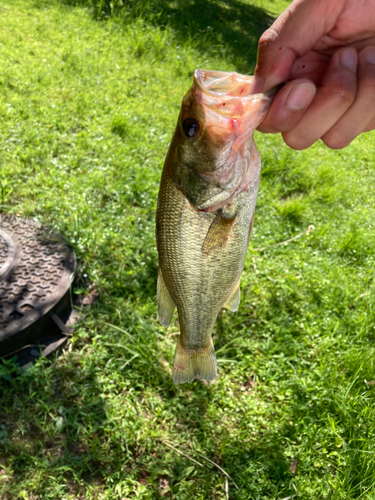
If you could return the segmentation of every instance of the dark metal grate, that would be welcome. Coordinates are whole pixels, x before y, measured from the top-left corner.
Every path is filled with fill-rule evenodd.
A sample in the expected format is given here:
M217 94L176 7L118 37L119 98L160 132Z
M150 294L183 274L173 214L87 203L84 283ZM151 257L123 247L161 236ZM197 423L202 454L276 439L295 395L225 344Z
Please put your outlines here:
M22 347L22 343L33 342L44 333L46 328L50 330L54 327L53 323L40 321L44 316L53 313L67 315L66 307L70 308L69 292L72 276L76 267L76 260L74 252L58 234L43 226L31 220L5 215L0 215L0 355L5 355L16 347ZM63 308L60 303L65 296Z

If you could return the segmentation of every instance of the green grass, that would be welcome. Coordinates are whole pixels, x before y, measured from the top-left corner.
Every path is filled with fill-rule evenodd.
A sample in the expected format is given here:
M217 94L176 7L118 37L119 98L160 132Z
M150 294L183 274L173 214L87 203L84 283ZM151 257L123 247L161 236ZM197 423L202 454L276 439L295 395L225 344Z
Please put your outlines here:
M95 20L93 9L54 0L0 0L0 149L1 153L0 202L2 211L36 218L58 229L73 245L79 260L76 288L82 291L83 273L100 296L91 309L84 314L69 345L58 358L40 360L27 371L18 373L11 361L2 367L0 382L0 499L165 499L225 500L225 475L197 454L201 453L228 472L240 489L229 482L230 500L281 500L298 492L298 499L375 499L375 386L364 382L375 380L375 315L374 306L375 206L374 133L365 134L343 151L330 151L320 144L300 153L287 148L278 136L255 136L264 162L254 230L242 281L242 301L238 313L222 312L213 335L219 361L219 379L212 385L194 384L174 386L171 379L171 366L178 327L177 321L166 331L157 323L155 291L157 260L154 237L154 220L160 172L177 117L179 106L196 67L253 72L257 40L272 16L283 9L288 2L186 1L131 4L115 18ZM199 466L167 446L168 442L205 466ZM316 229L284 245L274 245L305 232L310 224ZM289 469L294 457L298 461L295 475ZM170 490L161 489L163 479Z

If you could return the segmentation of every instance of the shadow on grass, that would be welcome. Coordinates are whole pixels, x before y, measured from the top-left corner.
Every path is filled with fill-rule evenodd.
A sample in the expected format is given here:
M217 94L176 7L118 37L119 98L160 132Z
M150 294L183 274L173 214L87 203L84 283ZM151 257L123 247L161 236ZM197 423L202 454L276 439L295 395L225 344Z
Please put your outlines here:
M102 448L103 430L107 421L101 387L97 381L94 369L83 369L77 360L65 365L56 358L52 360L42 359L38 363L16 377L12 377L10 382L0 378L1 407L0 432L0 463L12 471L11 480L5 481L10 496L19 484L29 484L29 495L33 489L32 485L34 476L38 494L47 494L52 484L41 484L37 477L43 470L48 476L48 471L61 470L61 477L55 477L53 483L67 486L68 493L79 493L79 481L84 480L90 483L102 480L101 470L105 452L97 453Z
M271 429L259 429L255 437L249 428L248 436L244 434L239 438L234 436L238 430L238 424L233 424L233 437L230 437L230 416L223 412L221 421L226 422L224 436L222 430L216 427L221 423L216 417L213 427L212 411L214 406L217 407L217 386L206 386L197 381L192 384L180 387L172 386L164 401L174 405L170 410L184 434L187 444L193 435L195 443L190 450L188 447L181 449L188 455L201 463L203 468L196 467L187 457L183 458L176 451L170 452L175 459L170 471L170 478L172 493L179 494L178 486L185 478L187 470L194 468L199 472L196 483L191 485L192 498L204 493L203 498L217 498L212 491L212 485L224 484L225 477L219 469L199 455L195 453L195 449L225 470L238 485L240 490L236 490L229 480L231 499L259 498L268 495L272 498L280 496L284 497L293 492L291 485L293 478L290 468L290 462L285 456L281 437L290 437L290 430L283 425L275 426ZM147 470L151 477L155 476L154 467L158 467L157 462L150 462ZM173 444L181 451L178 444Z
M13 471L8 486L9 491L15 490L19 482L27 486L26 477L49 477L43 484L36 478L38 494L48 496L53 484L61 484L62 494L84 495L88 488L94 488L97 493L134 484L134 491L142 484L154 498L161 498L158 486L161 479L167 478L171 493L184 498L187 481L191 490L191 498L216 498L212 492L213 485L224 485L224 477L218 469L195 454L194 449L201 450L205 456L224 468L241 488L238 492L230 485L231 498L240 500L267 495L272 498L292 494L290 487L293 477L289 470L290 464L284 454L282 438L293 439L294 428L275 421L269 428L258 426L253 430L231 422L236 415L234 410L238 394L234 394L231 401L220 395L224 388L220 381L212 386L197 382L181 386L174 386L168 366L161 362L157 338L147 338L139 323L135 328L140 336L131 343L125 341L121 333L111 328L107 337L99 340L102 350L94 354L95 346L86 344L85 360L73 351L53 360L42 360L32 369L8 383L0 380L1 404L0 431L0 463ZM175 436L175 446L179 448L177 436L181 431L184 443L195 442L191 450L183 448L186 453L203 464L202 469L166 446L161 436ZM262 398L255 388L249 398ZM224 431L216 427L224 421ZM137 322L135 315L129 325ZM221 419L215 413L222 410ZM222 407L229 403L230 410ZM57 472L60 476L53 480Z
M209 56L221 55L234 65L239 72L251 73L255 66L258 39L265 30L271 25L275 18L268 12L258 7L236 0L224 2L216 0L177 0L173 2L165 0L134 0L126 3L124 7L116 10L117 19L125 25L139 19L143 19L146 23L162 29L168 28L172 29L175 36L176 43L184 43L189 41L196 48ZM66 6L83 5L92 7L96 18L107 18L111 13L110 4L116 4L116 2L93 0L44 0L41 5L58 2Z

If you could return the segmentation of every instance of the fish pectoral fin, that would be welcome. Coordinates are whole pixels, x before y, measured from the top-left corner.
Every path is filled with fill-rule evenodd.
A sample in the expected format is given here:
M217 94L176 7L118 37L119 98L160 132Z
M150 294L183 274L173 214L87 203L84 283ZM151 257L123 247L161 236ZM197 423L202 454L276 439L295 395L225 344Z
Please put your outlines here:
M210 226L204 241L202 245L202 252L205 256L216 252L222 249L226 246L229 236L231 230L236 217L236 215L230 218L223 217L223 213L221 209L212 222Z
M157 282L157 295L158 315L159 321L163 326L168 327L171 321L174 311L175 307L175 303L171 297L167 288L162 274L159 267Z
M225 303L223 307L233 312L237 311L240 303L240 281L239 281L230 297Z
M180 383L191 382L196 378L209 381L214 380L217 375L217 368L216 357L213 344L211 339L210 344L205 348L194 350L187 350L183 345L180 337L175 351L173 367L173 380L176 384Z

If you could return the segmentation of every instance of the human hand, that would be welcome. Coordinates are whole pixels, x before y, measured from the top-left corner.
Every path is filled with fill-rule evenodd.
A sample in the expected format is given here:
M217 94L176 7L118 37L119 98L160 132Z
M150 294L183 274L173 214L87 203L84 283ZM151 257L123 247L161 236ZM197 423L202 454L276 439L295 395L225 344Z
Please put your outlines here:
M338 149L347 146L359 133L375 129L375 0L294 0L286 10L260 38L258 50L258 59L253 87L254 92L265 92L282 82L288 82L277 94L265 119L257 129L263 132L281 132L285 143L295 149L306 149L320 138L329 148Z

